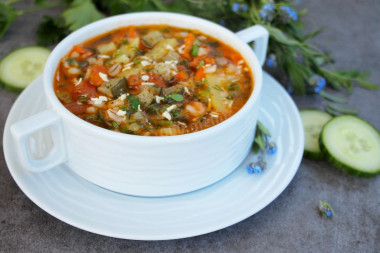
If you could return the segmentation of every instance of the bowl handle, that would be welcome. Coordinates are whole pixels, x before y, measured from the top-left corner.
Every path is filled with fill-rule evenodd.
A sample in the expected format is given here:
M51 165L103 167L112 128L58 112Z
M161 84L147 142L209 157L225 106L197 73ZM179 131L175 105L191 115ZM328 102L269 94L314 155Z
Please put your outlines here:
M269 33L267 29L260 25L255 25L248 28L242 30L236 33L237 36L242 40L247 43L254 41L254 51L258 59L261 66L264 64L266 56L268 44L269 37Z
M52 168L66 161L67 157L65 140L63 130L62 120L57 114L50 110L46 110L23 120L12 125L10 129L14 139L16 148L19 154L20 161L25 168L33 172L41 172ZM54 145L52 149L45 157L38 159L33 158L30 153L28 147L30 140L30 136L34 133L45 128L49 128L51 131L51 135Z

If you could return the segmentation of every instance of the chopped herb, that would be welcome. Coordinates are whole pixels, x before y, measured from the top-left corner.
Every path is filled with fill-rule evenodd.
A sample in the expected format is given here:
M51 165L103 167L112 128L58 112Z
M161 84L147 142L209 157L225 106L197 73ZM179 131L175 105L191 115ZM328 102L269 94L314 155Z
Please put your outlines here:
M229 83L228 86L228 90L230 91L234 91L239 89L240 87L241 86L237 83Z
M91 121L95 121L95 115L90 115L85 118L85 119Z
M161 126L170 126L174 123L171 121L161 120L161 122L160 120L158 124Z
M63 88L67 86L67 84L65 83L63 83L59 85L58 88Z
M128 39L125 39L123 42L124 45L128 45L129 43Z
M190 50L190 52L191 56L196 57L198 55L199 51L199 47L196 45L194 43Z
M155 104L152 104L148 106L148 110L152 112L158 112L159 108L160 108L159 105Z
M114 128L118 129L119 127L119 126L116 122L112 121L112 124Z
M136 58L133 59L134 64L138 65L139 63L140 65L141 61L140 59L136 57Z
M231 100L233 100L233 95L230 94L230 95L226 97L226 99Z
M218 85L214 85L213 88L219 91L223 91L223 89Z
M169 28L164 28L163 27L162 32L168 33L166 32L169 32Z
M76 64L76 58L70 58L65 60L69 63L70 66L74 66L72 65Z
M171 94L167 96L173 100L178 102L183 101L184 98L183 95L179 94Z
M122 111L126 111L126 106L124 105L120 108Z
M130 95L127 97L129 102L130 108L131 108L133 112L136 112L137 111L140 104L139 98L137 97L133 97Z
M79 68L82 69L88 66L88 62L86 61L79 61L78 64L79 64Z
M116 58L121 56L122 55L126 53L122 50L119 49L117 50L113 53L113 57Z
M205 62L204 61L203 59L196 67L196 69L198 69L203 66Z
M171 112L171 113L174 119L175 118L176 119L180 117L181 115L181 110L180 109L176 109L172 111Z
M78 102L84 102L89 100L88 95L89 94L81 94L83 95L79 95L78 98Z

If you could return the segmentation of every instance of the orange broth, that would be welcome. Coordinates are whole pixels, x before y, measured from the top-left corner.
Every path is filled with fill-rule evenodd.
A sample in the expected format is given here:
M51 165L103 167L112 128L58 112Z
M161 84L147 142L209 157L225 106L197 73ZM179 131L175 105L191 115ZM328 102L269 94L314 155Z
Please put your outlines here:
M65 107L80 118L88 122L114 131L137 135L160 136L176 135L190 133L211 127L225 120L233 115L246 103L253 89L253 78L249 67L240 53L224 43L196 30L186 30L165 25L150 25L148 26L129 26L116 29L74 46L66 56L62 58L56 71L54 82L55 93Z

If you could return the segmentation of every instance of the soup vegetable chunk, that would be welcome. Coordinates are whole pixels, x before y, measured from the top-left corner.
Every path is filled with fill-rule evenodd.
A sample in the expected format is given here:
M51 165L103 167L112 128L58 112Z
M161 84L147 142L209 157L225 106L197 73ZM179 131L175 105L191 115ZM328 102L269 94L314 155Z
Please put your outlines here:
M55 75L54 86L55 93L65 107L80 118L95 125L115 131L130 134L154 136L163 136L185 134L208 128L225 120L234 114L245 104L253 89L253 80L250 69L240 54L229 46L196 30L185 30L180 28L154 25L155 26L132 26L116 29L75 46L71 50L60 62Z

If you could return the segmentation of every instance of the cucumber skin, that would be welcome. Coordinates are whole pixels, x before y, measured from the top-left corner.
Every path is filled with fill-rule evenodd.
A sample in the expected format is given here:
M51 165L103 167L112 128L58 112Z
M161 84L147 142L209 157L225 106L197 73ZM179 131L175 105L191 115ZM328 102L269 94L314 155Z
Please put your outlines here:
M322 129L321 134L319 138L319 144L321 151L322 154L325 160L327 161L336 168L349 174L352 175L360 177L364 177L369 178L374 177L379 174L380 174L380 168L377 169L377 171L371 172L364 172L354 167L347 165L344 163L336 159L331 155L330 154L327 149L323 142L322 138L323 134L322 134L324 129L327 124L327 122L324 127ZM376 128L366 121L359 117L351 115L349 115L349 116L358 118L359 119L366 124L374 129L379 135L380 137L380 133ZM348 116L347 115L339 115L341 116L336 116L335 118Z
M325 160L325 154L324 156L323 152L318 153L309 151L305 149L304 148L304 152L303 157L307 159L316 160Z
M21 88L23 87L15 87L14 85L7 83L0 78L0 87L7 91L13 92L16 93L20 93L27 87ZM40 48L51 52L51 50L47 48L39 46L25 46L11 51L1 58L0 63L1 64L4 59L8 56L14 52L15 52L22 49L29 48Z
M320 153L314 152L304 149L304 152L303 157L307 159L314 160L319 160L317 161L324 160L325 160L325 154L321 151ZM325 111L320 110L315 108L312 108L308 109L303 109L299 111L301 112L316 111L325 113L331 115L333 119L334 117L334 115L332 115L329 113ZM327 125L327 122L326 123Z

